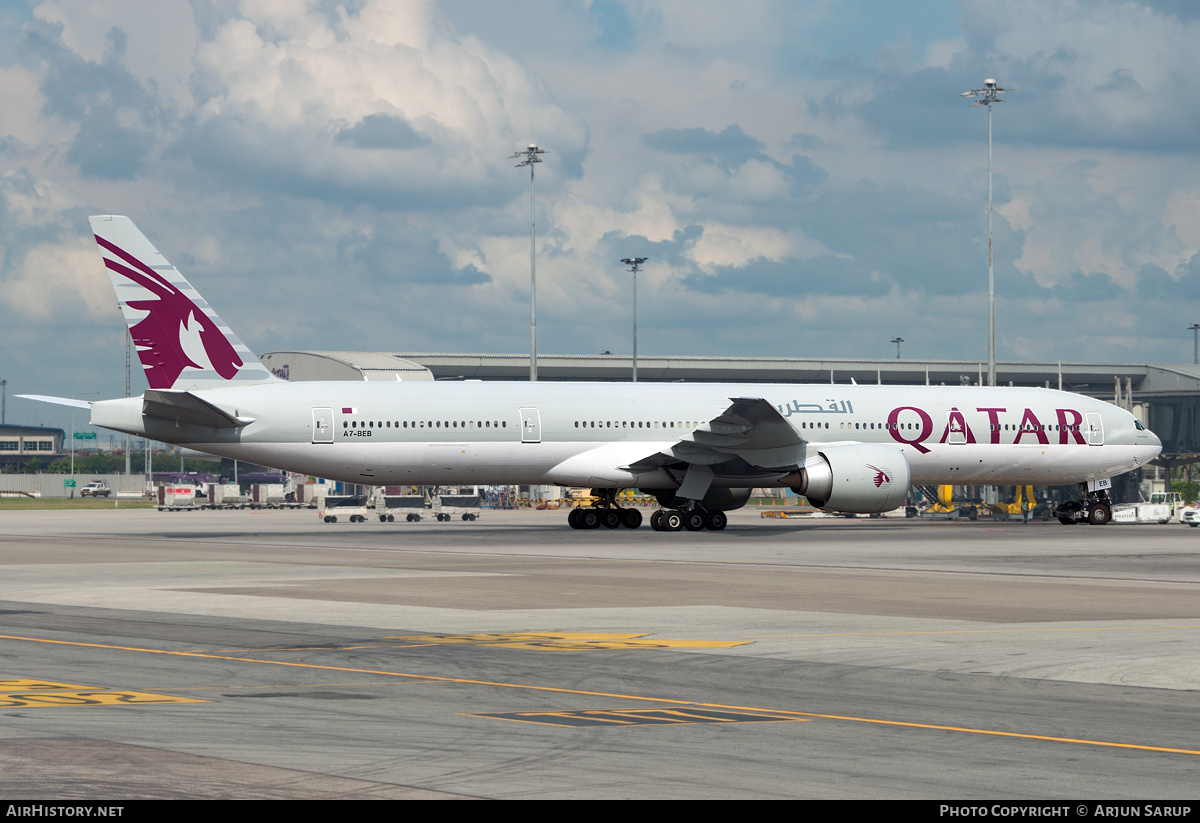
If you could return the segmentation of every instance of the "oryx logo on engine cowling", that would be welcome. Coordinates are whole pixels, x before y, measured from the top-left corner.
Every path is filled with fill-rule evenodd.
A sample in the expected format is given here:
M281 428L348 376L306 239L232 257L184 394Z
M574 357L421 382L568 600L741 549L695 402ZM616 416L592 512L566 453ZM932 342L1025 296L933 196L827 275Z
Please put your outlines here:
M889 486L892 482L891 476L888 472L873 465L867 463L867 468L874 472L873 482L876 488L880 488L885 486Z

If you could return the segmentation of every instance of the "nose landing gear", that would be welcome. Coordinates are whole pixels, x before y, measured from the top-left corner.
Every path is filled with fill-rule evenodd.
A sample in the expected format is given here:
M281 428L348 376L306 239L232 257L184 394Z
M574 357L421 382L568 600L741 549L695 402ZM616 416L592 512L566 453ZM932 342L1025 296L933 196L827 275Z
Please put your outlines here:
M1072 525L1078 523L1084 523L1092 525L1106 525L1112 518L1111 500L1106 490L1086 491L1086 484L1081 484L1085 492L1085 499L1081 501L1069 501L1060 505L1053 514L1064 525Z

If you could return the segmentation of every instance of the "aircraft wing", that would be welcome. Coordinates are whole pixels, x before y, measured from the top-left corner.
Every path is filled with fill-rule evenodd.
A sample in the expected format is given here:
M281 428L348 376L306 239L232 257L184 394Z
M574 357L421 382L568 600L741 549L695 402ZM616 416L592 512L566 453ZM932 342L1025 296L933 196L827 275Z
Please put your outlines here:
M804 463L806 442L776 408L762 397L731 398L731 405L720 414L684 436L669 448L636 461L626 468L633 471L642 471L682 462L698 466L710 466L737 457L756 467L766 469L789 469Z

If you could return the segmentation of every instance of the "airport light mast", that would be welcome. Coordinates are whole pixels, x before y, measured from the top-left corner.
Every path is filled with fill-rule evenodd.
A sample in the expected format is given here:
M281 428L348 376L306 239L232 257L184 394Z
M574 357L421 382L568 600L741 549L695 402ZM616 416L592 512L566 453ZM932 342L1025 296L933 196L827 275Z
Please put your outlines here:
M635 258L625 258L620 261L628 266L633 275L633 328L632 355L632 382L637 383L637 274L641 265L650 258L642 257Z
M890 342L896 344L896 360L900 359L901 344L906 341L901 337L896 337L891 339Z
M988 352L988 386L996 386L995 331L995 301L993 255L993 197L992 174L992 104L1005 101L1001 96L1007 90L999 86L993 78L985 79L984 88L969 90L959 96L977 98L971 106L985 106L988 112L988 290L988 321L989 329Z
M1200 364L1200 324L1193 323L1186 328L1194 331L1194 364Z
M539 155L547 153L531 142L526 150L511 155L509 159L525 158L515 166L519 168L528 166L530 170L531 235L531 337L530 382L537 382L536 304L536 255L534 201L534 165L543 162Z

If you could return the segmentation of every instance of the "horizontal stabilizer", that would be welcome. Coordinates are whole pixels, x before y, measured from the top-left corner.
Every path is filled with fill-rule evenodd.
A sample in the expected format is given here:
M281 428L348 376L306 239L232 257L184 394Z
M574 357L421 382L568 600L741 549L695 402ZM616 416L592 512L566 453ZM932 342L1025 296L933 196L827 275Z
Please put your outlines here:
M254 421L254 418L236 416L188 392L149 389L143 395L143 415L180 423L219 428L240 428Z
M90 408L91 404L90 401L68 398L64 398L52 396L34 395L15 395L15 397L60 405L69 406L79 408Z

